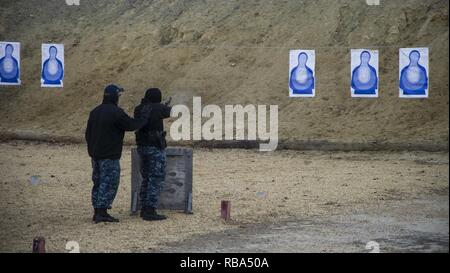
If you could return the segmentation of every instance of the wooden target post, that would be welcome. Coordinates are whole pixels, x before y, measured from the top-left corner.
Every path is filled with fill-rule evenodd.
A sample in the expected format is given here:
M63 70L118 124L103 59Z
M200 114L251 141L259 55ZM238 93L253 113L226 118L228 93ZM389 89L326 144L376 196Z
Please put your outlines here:
M221 218L226 221L229 221L231 218L231 202L229 201L222 201L221 204Z
M37 237L33 239L32 252L35 253L46 253L45 244L45 238L41 237Z

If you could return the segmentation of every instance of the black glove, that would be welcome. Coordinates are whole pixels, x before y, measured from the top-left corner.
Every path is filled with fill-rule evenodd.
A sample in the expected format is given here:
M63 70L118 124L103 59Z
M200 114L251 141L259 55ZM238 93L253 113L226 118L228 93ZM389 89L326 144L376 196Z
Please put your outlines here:
M170 98L164 102L164 105L168 107L169 106L170 106L172 99L172 97L168 97Z

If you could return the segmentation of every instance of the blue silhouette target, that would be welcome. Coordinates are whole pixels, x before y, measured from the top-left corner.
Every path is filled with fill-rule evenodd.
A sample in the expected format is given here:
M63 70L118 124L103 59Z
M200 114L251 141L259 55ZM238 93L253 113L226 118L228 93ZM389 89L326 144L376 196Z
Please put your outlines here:
M42 87L63 87L64 71L64 46L61 44L42 44L42 61L41 84Z
M351 93L352 97L378 97L378 81L379 83L378 74L378 50L352 49L351 52Z
M20 80L20 43L12 42L0 42L0 85L20 85L21 81Z
M400 79L399 81L400 97L407 98L427 98L429 89L429 59L428 48L403 48L399 52L400 64L399 75Z
M290 68L289 83L290 97L315 97L315 50L290 50Z

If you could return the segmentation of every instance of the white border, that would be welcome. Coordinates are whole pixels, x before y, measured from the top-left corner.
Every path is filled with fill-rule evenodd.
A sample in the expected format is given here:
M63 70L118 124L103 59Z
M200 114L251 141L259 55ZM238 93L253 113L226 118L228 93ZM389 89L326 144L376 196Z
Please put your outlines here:
M399 51L399 72L398 70L399 75L398 79L399 97L402 98L408 98L412 99L419 98L429 98L430 81L429 72L429 49L427 48L400 48ZM400 87L401 73L402 69L408 66L404 64L409 64L409 55L413 50L417 50L419 52L421 57L420 56L419 64L425 67L427 73L428 83L428 87L425 91L425 95L404 95L403 91Z
M350 72L350 85L351 97L354 98L378 98L379 96L379 85L380 81L379 66L379 52L378 50L366 49L351 49L350 55L351 59ZM352 79L353 74L353 70L358 66L360 65L360 56L363 51L368 51L371 55L371 59L369 63L371 65L375 68L377 75L378 80L377 83L376 94L374 95L355 94L355 89L353 89L351 85L353 78Z
M317 81L315 71L315 50L308 50L299 49L295 50L290 50L289 54L289 70L288 81L289 93L289 97L303 97L310 98L315 97L316 91L316 85ZM293 94L293 91L290 86L290 82L291 72L298 64L298 55L301 53L305 53L308 55L307 66L313 71L314 83L314 87L312 91L312 94Z
M41 87L54 88L62 88L64 85L64 81L66 74L65 68L64 53L64 45L62 44L42 44L41 49L41 73L40 77L41 81ZM57 57L62 63L63 68L64 72L63 78L60 85L54 85L44 84L44 80L42 77L44 62L48 59L49 55L49 48L54 45L57 49Z
M19 75L18 79L18 83L10 83L0 82L0 85L7 86L18 86L22 83L20 77L21 79L21 61L20 56L21 50L21 46L20 42L7 42L1 41L0 44L1 49L2 47L2 51L0 53L0 57L1 59L4 55L4 46L5 48L7 44L11 44L14 48L13 54L12 56L17 59L18 65Z

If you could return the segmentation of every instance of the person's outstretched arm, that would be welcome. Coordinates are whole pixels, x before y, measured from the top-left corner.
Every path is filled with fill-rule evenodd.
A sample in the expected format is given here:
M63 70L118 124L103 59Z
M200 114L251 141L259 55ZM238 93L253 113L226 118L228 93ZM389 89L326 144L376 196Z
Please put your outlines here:
M162 104L161 113L162 119L165 119L170 117L172 107L164 104Z
M137 130L141 128L147 123L150 113L151 109L147 108L142 110L140 115L136 118L132 118L128 116L121 108L119 116L116 122L117 127L124 131L133 131Z

